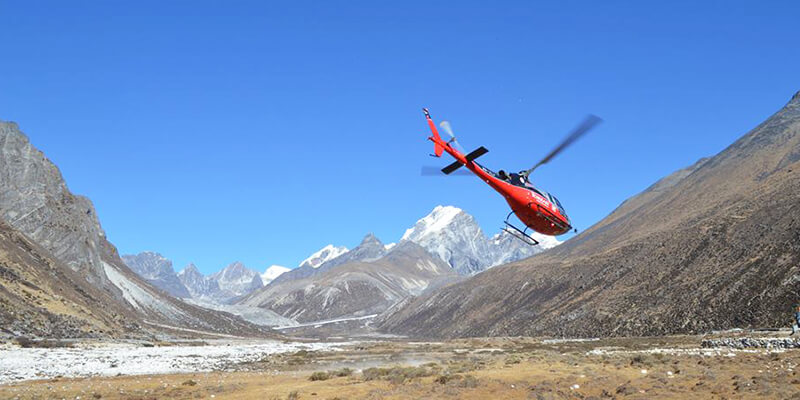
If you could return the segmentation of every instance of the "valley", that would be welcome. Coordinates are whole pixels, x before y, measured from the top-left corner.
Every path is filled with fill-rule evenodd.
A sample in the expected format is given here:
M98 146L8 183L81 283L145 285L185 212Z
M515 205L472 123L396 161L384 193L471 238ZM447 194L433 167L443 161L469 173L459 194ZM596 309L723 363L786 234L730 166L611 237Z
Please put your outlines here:
M159 400L163 399L344 400L488 400L757 399L800 400L800 93L798 89L797 0L767 2L465 2L97 1L0 1L4 36L0 78L0 400Z

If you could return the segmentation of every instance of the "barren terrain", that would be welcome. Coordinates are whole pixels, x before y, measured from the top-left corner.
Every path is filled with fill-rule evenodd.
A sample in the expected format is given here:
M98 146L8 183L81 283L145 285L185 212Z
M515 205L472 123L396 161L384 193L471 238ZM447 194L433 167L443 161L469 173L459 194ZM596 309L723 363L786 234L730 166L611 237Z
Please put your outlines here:
M464 339L440 342L372 341L341 343L332 348L317 345L292 352L265 352L258 356L219 358L207 372L72 378L57 378L18 382L0 386L0 398L139 399L179 398L254 399L470 399L675 398L751 398L800 399L800 349L704 347L713 344L739 342L744 338L763 339L752 343L787 343L800 345L796 339L786 340L787 331L758 333L730 332L706 336L682 336L570 340L526 338ZM161 353L176 352L164 346Z

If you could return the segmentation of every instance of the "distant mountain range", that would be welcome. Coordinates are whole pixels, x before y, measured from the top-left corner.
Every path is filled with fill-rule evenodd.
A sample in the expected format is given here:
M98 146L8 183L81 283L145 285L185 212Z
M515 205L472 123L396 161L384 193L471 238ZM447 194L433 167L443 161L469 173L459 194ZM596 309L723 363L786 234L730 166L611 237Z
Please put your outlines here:
M474 218L462 210L451 206L437 206L430 214L422 218L406 231L398 244L385 244L372 234L367 234L359 245L351 250L341 246L328 245L303 260L295 270L273 265L261 274L236 262L209 276L204 276L191 264L177 274L173 271L171 262L157 253L147 252L122 257L130 267L154 285L178 297L191 299L193 303L215 308L225 305L237 305L238 310L226 309L231 312L246 310L248 314L259 313L247 307L259 307L270 310L288 319L307 322L317 318L328 319L346 316L361 316L371 312L380 312L402 300L420 293L425 289L458 280L458 276L469 276L500 264L528 257L559 244L556 238L535 234L542 244L534 248L504 233L489 238L485 236ZM436 274L425 273L421 275L419 270L407 268L412 254L418 257L421 264L433 263L439 267ZM383 274L379 277L368 274L352 274L351 269L365 269L364 264L370 264L370 273ZM287 320L260 315L257 320L286 324ZM385 279L406 281L399 286L386 283ZM372 300L364 300L367 292L371 292ZM318 302L317 296L324 296L327 300ZM341 293L340 285L348 289ZM360 291L348 290L360 286Z
M172 267L172 262L156 252L147 251L134 255L123 255L122 258L126 265L155 286L176 297L183 298L189 298L206 302L224 304L228 303L235 299L263 286L288 269L280 266L271 266L262 274L247 267L241 262L233 262L221 270L208 276L204 276L193 263L188 265L177 274Z
M541 246L531 247L506 234L498 234L490 238L486 237L472 216L453 206L438 206L406 232L398 244L386 245L372 234L366 235L360 244L352 250L329 245L312 255L296 269L285 273L264 287L244 297L238 304L269 309L285 317L304 322L366 316L381 313L403 301L437 287L454 282L502 263L527 257L559 244L555 238L540 236Z

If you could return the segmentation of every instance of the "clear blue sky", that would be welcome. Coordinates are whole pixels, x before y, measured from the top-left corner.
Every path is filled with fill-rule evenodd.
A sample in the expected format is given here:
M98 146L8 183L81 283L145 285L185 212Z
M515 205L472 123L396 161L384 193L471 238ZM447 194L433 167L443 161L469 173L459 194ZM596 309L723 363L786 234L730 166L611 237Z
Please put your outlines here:
M72 191L92 198L108 236L122 253L155 250L174 260L178 270L191 260L208 273L238 259L259 270L273 263L292 266L328 242L353 247L370 231L386 242L396 241L408 227L438 204L457 205L475 216L489 235L496 232L508 209L500 197L474 178L420 178L420 165L444 165L450 161L432 159L421 107L428 106L436 120L449 119L467 149L483 145L491 151L481 160L492 169L525 169L549 151L588 112L605 118L603 125L534 175L534 182L557 195L580 230L598 221L624 200L669 173L719 151L781 107L800 86L797 22L800 6L798 1L558 2L402 2L186 1L88 2L0 1L2 56L0 64L0 119L15 121L60 168Z

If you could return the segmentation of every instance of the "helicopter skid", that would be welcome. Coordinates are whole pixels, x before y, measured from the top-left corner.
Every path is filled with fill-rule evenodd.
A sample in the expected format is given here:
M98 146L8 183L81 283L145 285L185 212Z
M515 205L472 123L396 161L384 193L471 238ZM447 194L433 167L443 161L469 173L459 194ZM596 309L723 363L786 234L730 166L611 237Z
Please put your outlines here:
M539 244L539 242L526 233L527 227L525 230L521 230L512 224L505 220L504 222L506 226L501 229L516 238L531 246L535 246Z

